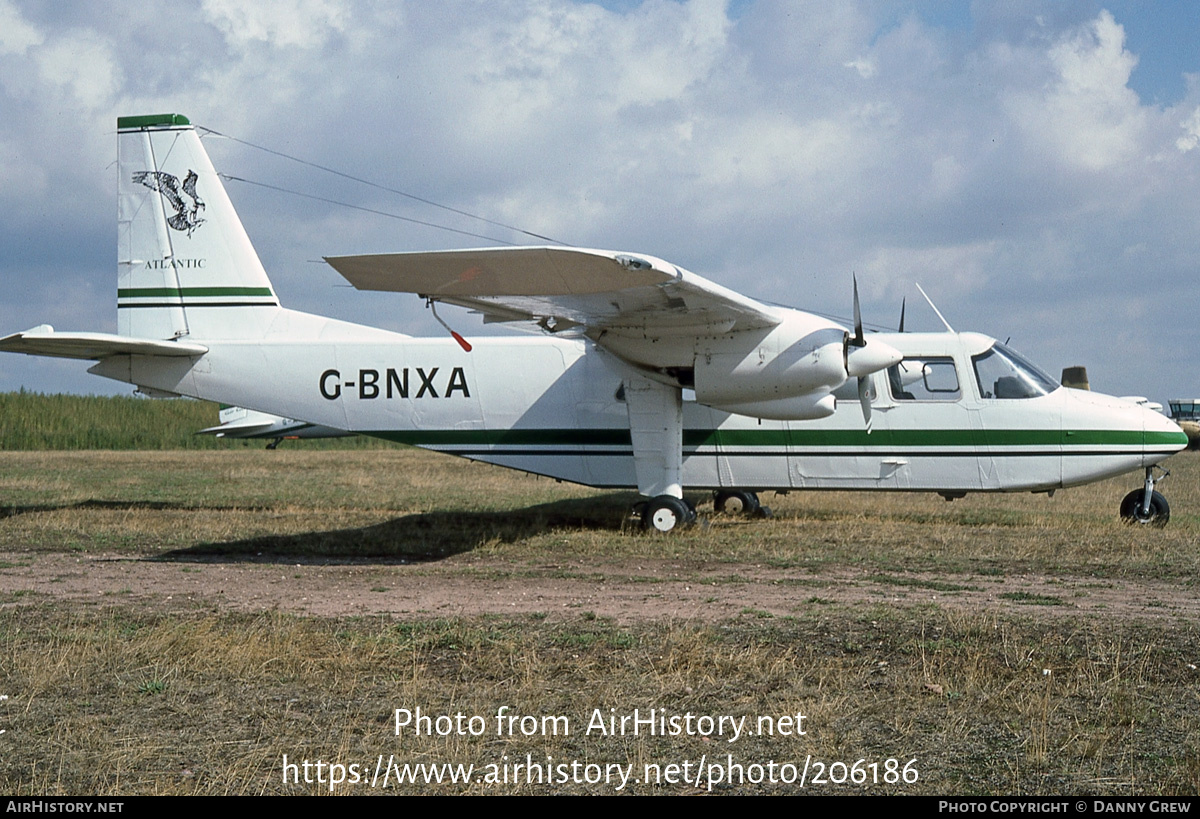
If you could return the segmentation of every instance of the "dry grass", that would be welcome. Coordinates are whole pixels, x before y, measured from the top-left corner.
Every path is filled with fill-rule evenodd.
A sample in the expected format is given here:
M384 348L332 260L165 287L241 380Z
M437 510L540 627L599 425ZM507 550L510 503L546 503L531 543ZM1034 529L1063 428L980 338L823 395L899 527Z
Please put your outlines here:
M452 619L324 618L204 610L153 613L113 595L98 606L27 596L0 602L0 788L16 794L328 793L330 786L283 783L282 757L373 766L380 754L408 762L486 764L526 759L645 765L732 757L738 762L916 759L916 784L811 785L811 792L1188 794L1200 791L1200 748L1194 716L1200 703L1200 632L1192 619L1079 618L1028 598L1003 611L961 611L933 604L833 604L800 587L794 616L769 616L747 599L744 615L717 623L649 619L622 625L580 610L566 615L466 616ZM326 561L453 557L469 575L473 558L487 557L536 584L564 556L586 556L602 574L607 564L637 558L670 561L685 573L702 564L831 572L854 566L903 584L918 570L952 587L1033 572L1054 576L1164 579L1187 591L1196 579L1198 461L1188 453L1171 462L1172 523L1160 531L1117 524L1115 505L1137 478L1059 493L1054 499L1025 496L970 497L950 505L936 497L801 493L767 500L778 516L760 523L726 519L664 539L622 526L625 498L411 451L316 453L296 449L271 453L0 453L0 550L18 558L52 552L239 557L266 550ZM585 736L582 731L593 708L749 716L805 713L805 737L744 737L735 743L691 737ZM432 713L566 715L571 736L395 737L392 710L418 707ZM541 785L404 785L388 791L420 793L612 792L607 785ZM721 784L716 791L738 793L796 792L797 785ZM692 785L636 785L633 792L695 793ZM342 784L335 793L372 792Z
M536 618L409 622L319 621L275 615L167 618L116 609L84 615L31 606L6 613L3 646L7 753L0 763L0 781L9 793L306 793L330 789L282 783L281 758L369 763L382 753L411 762L495 763L505 756L669 763L731 755L744 764L774 760L917 760L918 784L877 788L810 786L812 792L971 793L1194 793L1199 786L1195 678L1182 659L1200 650L1194 637L1174 630L1051 628L1029 621L939 612L828 612L819 617L720 627L670 622L623 628L587 617L551 624ZM805 713L808 735L797 738L744 737L734 744L691 737L591 737L581 734L593 708L750 716ZM395 737L391 710L419 706L427 713L494 715L505 705L511 714L566 715L573 734L559 737ZM398 792L610 792L608 787L521 784L509 786L400 786ZM786 792L796 787L740 785L718 789L738 793ZM633 791L691 792L695 788L636 786ZM340 786L334 792L366 792L368 788Z
M1200 536L1200 462L1186 453L1170 463L1175 473L1162 487L1174 504L1172 523L1163 529L1120 526L1114 513L1121 496L1139 481L1136 476L1060 492L1057 496L975 495L949 504L933 495L830 492L764 496L777 515L769 522L719 518L678 538L654 538L623 528L631 495L592 490L413 450L310 452L295 448L285 451L77 453L0 453L0 550L122 550L150 555L171 549L232 553L269 549L325 557L512 553L513 543L531 560L544 555L602 557L640 555L791 565L868 565L884 570L925 570L980 573L1032 571L1166 577L1190 582L1200 571L1195 543Z

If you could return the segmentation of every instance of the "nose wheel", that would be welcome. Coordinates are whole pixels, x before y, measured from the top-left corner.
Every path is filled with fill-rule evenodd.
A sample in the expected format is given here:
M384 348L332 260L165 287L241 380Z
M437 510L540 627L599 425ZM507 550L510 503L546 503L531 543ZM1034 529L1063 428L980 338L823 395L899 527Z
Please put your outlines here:
M1155 485L1170 474L1168 470L1162 470L1162 476L1156 479L1152 471L1158 467L1147 467L1144 487L1133 491L1126 495L1120 506L1120 516L1125 522L1146 525L1164 526L1168 521L1170 516L1169 505L1165 497L1154 489Z
M771 509L761 504L756 493L751 491L733 490L719 490L714 493L714 512L737 516L771 518Z

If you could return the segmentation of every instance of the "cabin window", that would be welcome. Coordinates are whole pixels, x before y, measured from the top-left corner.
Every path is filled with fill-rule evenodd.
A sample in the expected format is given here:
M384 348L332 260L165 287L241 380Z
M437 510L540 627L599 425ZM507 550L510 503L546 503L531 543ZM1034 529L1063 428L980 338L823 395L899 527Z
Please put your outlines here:
M910 357L888 369L889 388L893 399L899 401L958 401L961 397L961 387L953 359L949 357Z
M971 357L981 397L985 399L1022 399L1038 397L1055 391L1060 385L1014 351L997 342L992 348L982 354Z

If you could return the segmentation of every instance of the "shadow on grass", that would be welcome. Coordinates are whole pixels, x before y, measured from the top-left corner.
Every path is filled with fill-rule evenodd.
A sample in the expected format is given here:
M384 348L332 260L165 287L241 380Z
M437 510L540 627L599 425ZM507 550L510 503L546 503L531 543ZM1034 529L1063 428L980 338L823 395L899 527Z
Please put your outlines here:
M0 507L0 520L22 515L69 510L102 510L106 509L121 510L146 509L155 510L193 510L201 507L191 504L157 501L114 501L90 499L73 503L47 504L29 504L25 505L13 504Z
M506 511L439 511L410 515L372 526L289 535L265 536L219 543L205 543L164 553L152 559L171 561L196 561L231 560L257 562L296 562L297 558L323 562L357 561L365 559L406 563L432 561L469 551L490 542L510 543L558 529L620 530L637 496L628 493L564 500Z

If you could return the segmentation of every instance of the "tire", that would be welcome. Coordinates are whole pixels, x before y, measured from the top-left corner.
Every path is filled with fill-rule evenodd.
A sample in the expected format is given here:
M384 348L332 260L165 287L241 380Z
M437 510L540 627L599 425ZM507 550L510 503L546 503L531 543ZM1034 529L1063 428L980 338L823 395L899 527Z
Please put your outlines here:
M668 533L680 526L694 521L695 513L691 511L682 499L667 495L660 495L647 502L641 518L643 527L648 530L656 531L662 533Z
M1142 502L1145 489L1137 489L1125 496L1120 505L1120 516L1125 522L1146 525L1162 526L1168 522L1170 515L1169 505L1165 497L1156 491L1152 492L1148 512L1142 513Z
M718 513L734 515L751 516L760 508L760 503L756 493L747 491L729 490L723 490L715 493L714 498L714 510Z

